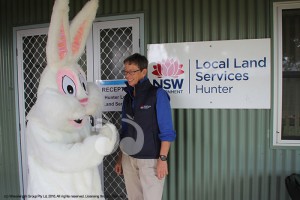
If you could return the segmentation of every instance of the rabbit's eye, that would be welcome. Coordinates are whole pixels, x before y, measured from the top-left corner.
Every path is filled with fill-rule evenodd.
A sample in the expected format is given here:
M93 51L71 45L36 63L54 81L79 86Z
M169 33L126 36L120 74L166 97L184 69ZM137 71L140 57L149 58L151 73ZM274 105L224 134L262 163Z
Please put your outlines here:
M64 77L63 75L62 81L62 85L64 93L67 94L71 95L76 96L76 87L74 81L69 77L65 75Z
M83 75L81 74L79 74L79 78L81 85L87 94L87 82Z

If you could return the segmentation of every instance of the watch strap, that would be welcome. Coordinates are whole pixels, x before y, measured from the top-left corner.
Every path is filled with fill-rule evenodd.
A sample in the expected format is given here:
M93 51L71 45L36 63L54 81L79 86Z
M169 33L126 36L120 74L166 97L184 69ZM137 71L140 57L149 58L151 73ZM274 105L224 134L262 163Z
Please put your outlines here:
M163 161L167 161L167 156L165 155L161 155L160 154L159 159Z

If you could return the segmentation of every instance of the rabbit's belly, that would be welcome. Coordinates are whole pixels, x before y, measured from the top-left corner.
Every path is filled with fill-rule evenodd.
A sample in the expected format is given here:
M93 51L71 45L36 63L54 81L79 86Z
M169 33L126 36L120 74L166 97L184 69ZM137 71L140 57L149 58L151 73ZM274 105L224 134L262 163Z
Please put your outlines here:
M29 186L27 195L33 195L31 196L42 195L68 195L72 196L77 195L82 196L89 195L93 195L99 199L103 194L101 190L101 185L99 173L97 166L83 171L70 173L66 172L58 172L45 167L35 162L30 163L30 169L28 181L29 181Z

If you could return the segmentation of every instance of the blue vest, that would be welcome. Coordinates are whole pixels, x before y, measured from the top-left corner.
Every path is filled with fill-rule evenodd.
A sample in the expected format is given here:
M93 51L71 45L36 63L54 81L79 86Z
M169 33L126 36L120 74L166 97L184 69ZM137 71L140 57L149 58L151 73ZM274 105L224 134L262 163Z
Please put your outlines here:
M125 90L127 93L124 98L123 104L123 108L126 114L128 119L132 120L134 124L136 123L140 127L141 127L144 139L142 147L140 151L135 154L130 156L137 158L144 159L153 159L158 158L160 152L160 148L161 144L158 134L160 133L157 120L156 111L156 95L158 87L153 86L148 79L146 79L135 86L135 91L136 93L134 97L128 89L128 86ZM121 139L125 137L130 137L135 140L142 135L137 136L137 129L130 123L126 123L125 127L123 127L123 131L121 135ZM134 143L132 147L134 147Z

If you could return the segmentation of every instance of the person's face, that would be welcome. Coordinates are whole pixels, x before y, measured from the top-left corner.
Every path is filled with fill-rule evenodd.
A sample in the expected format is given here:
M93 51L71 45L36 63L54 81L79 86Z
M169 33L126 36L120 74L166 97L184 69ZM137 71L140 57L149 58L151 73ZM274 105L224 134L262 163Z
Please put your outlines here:
M147 70L148 69L143 69L142 72L136 64L132 64L126 63L124 65L124 69L125 77L127 80L129 85L133 87L142 79L146 76Z

